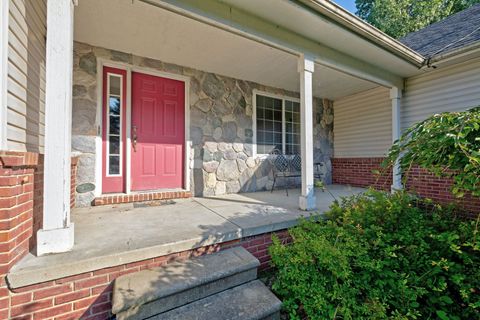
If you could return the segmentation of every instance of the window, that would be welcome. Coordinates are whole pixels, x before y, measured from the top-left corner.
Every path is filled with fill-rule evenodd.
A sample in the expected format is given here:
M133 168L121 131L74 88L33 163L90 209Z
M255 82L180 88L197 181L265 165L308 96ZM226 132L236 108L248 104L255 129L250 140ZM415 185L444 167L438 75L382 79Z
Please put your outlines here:
M122 110L122 75L108 73L107 96L107 100L108 108L106 108L107 116L106 114L107 124L107 157L107 174L111 176L114 175L121 175L122 161L122 129L122 117L123 119Z
M285 154L293 154L300 153L300 103L295 99L274 97L261 94L255 94L256 106L256 142L258 154L269 154L273 149L277 149L281 151Z

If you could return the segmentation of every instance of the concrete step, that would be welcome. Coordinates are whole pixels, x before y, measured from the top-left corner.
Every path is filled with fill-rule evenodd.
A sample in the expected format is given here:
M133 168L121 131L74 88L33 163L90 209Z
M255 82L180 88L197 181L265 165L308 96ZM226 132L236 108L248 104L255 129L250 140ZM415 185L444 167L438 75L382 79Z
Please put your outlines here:
M280 314L281 302L260 280L255 280L250 282L207 297L175 309L149 318L152 320L275 320L280 319Z
M175 262L156 269L142 271L117 278L114 283L112 303L112 311L119 320L128 319L143 319L178 307L256 279L257 275L257 269L260 264L258 260L242 247L236 247L231 249L181 262Z

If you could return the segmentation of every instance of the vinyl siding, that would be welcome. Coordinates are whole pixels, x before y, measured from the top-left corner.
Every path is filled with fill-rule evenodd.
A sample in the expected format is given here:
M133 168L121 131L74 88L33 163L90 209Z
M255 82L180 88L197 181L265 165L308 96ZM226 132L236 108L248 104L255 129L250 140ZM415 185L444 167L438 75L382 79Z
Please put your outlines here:
M374 157L383 156L391 144L391 101L389 95L389 88L378 87L373 89L356 94L334 101L334 157L338 158L345 157Z
M425 119L431 115L437 113L449 111L464 111L471 107L480 105L480 59L474 59L461 64L429 72L423 75L407 79L405 94L402 103L402 128L406 128L417 122Z
M8 150L22 151L43 152L44 141L45 103L45 59L46 45L45 41L46 31L46 0L9 0L8 60L7 93L7 146Z

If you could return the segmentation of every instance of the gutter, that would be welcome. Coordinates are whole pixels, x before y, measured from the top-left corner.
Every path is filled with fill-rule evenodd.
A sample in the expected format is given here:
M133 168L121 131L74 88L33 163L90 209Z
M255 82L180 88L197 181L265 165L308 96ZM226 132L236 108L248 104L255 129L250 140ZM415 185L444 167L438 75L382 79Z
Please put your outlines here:
M393 54L420 68L424 66L426 61L425 57L398 41L387 35L378 29L372 26L346 10L332 2L327 0L295 0L323 15L328 17L351 31L367 39Z
M433 67L434 68L442 64L462 58L469 55L473 55L479 53L480 55L480 41L472 44L468 46L459 48L442 54L438 54L426 59L426 64L420 69L425 69Z

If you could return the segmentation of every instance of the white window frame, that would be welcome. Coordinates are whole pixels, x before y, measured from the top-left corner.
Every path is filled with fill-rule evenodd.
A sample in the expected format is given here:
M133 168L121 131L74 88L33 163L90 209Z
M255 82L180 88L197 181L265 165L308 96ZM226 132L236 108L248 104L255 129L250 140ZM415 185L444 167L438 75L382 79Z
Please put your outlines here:
M285 153L286 147L286 132L285 109L285 101L289 101L293 102L300 103L300 99L294 97L283 95L274 94L254 89L252 97L253 101L252 100L253 117L252 115L253 121L252 127L253 133L253 137L252 141L253 145L253 153L254 157L263 158L268 157L268 154L261 154L257 153L257 102L257 95L278 99L282 101L282 153L286 154Z
M106 162L106 177L123 177L123 148L123 135L125 134L122 129L123 128L124 114L123 116L124 96L123 88L124 80L124 76L116 73L107 72L107 87L105 113L106 111L106 148L105 152ZM120 97L120 122L119 143L119 174L110 174L109 169L109 164L110 150L109 146L110 142L110 102L110 96ZM120 95L111 94L110 89L110 77L112 76L120 78Z

